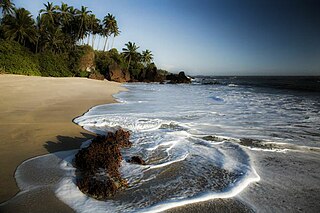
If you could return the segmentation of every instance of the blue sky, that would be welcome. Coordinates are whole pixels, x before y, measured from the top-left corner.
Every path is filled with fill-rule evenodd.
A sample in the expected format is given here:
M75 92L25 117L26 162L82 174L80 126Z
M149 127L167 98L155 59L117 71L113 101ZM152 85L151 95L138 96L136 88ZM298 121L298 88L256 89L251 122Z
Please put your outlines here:
M92 0L88 1L70 0L63 1L78 8L83 5L88 7L101 20L108 12L116 16L122 34L115 39L114 46L121 50L129 40L140 46L140 50L149 49L154 53L154 60L158 67L175 72L183 70L189 74L222 75L320 75L320 1L314 0L192 0ZM24 7L36 15L46 1L36 0L29 1L25 0L13 0L17 7ZM51 1L60 5L62 1Z

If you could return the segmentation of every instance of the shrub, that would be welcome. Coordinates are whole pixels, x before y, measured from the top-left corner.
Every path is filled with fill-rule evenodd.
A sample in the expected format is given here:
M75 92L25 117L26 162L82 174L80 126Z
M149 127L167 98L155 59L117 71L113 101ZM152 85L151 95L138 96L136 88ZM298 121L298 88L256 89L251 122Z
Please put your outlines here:
M22 46L17 42L13 41L5 40L0 39L0 72L5 73L15 74L28 75L41 75L41 73L39 69L38 61L37 56L36 58L32 52L31 52L26 48Z
M73 76L73 73L69 70L67 56L66 56L62 54L54 54L50 52L46 52L38 54L40 71L42 76L62 77L68 77Z
M80 71L76 73L76 76L79 77L88 77L90 73L86 71Z

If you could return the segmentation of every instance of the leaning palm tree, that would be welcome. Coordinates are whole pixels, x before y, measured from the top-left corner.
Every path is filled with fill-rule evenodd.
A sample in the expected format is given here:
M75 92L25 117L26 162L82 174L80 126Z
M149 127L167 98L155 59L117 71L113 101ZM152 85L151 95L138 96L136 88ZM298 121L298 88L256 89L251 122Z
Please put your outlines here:
M128 43L124 45L127 47L122 49L124 57L124 58L128 60L128 65L127 70L129 70L129 68L132 58L134 58L138 55L137 50L140 47L135 45L137 44L130 42L128 42Z
M8 15L3 21L3 28L5 37L9 39L18 41L21 44L25 46L26 42L30 43L35 44L36 40L36 32L35 23L30 12L24 9L25 8L20 8L18 9L14 9L14 11L12 15Z
M103 51L107 50L106 49L107 41L108 41L108 37L112 34L114 30L113 30L117 24L116 21L115 16L111 15L113 14L108 13L104 18L103 21L104 27L103 31L103 35L105 38L105 42Z
M0 8L2 9L2 13L3 17L6 15L13 14L14 10L14 8L15 4L10 1L12 0L0 0Z
M92 35L92 47L94 50L94 45L96 37L96 35L99 35L101 33L102 29L101 25L100 24L100 20L96 18L93 22L91 31Z
M120 35L120 31L117 25L117 22L116 25L113 27L112 32L113 38L112 36L112 41L111 50L113 48L114 40L114 38Z
M144 51L142 51L142 55L141 59L145 66L146 66L151 63L153 59L153 55L151 51L147 49Z
M87 45L89 45L90 37L91 33L93 38L93 32L97 27L98 23L99 25L98 20L94 14L90 14L87 21L87 26L88 36L87 36L88 38Z

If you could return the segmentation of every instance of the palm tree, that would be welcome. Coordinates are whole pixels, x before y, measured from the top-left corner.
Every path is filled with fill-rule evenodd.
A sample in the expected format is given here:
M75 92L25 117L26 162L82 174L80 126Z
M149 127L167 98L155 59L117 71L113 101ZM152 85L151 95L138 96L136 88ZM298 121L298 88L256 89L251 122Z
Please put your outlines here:
M63 27L67 27L68 26L71 19L71 15L72 16L69 10L70 10L70 8L67 4L62 2L60 7L57 8L57 9L59 12L60 21Z
M153 55L151 51L147 49L144 51L142 51L142 55L141 59L145 66L151 63L153 59Z
M88 8L83 6L82 5L81 10L78 11L78 20L80 24L78 35L78 39L82 39L84 38L88 27L87 24L88 26L89 15L92 11L86 9Z
M47 4L43 4L45 7L45 9L41 9L40 11L41 17L45 21L47 25L51 25L55 23L56 22L56 18L58 6L54 6L53 3L47 2Z
M100 24L100 20L96 18L93 20L92 29L91 27L92 39L92 47L94 50L94 44L96 37L97 33L99 36L100 32L101 34L102 28Z
M112 41L111 50L113 48L114 40L115 37L120 35L120 33L119 29L117 25L117 22L116 25L112 30L113 38L112 36Z
M70 6L68 10L69 14L70 14L70 18L66 26L65 25L63 31L68 34L70 38L75 44L78 39L78 34L80 25L79 25L78 21L77 16L79 12L77 9L72 6Z
M3 18L5 15L9 15L13 13L14 12L14 8L15 4L10 1L12 0L0 0L0 8L2 8L2 12Z
M108 13L104 18L103 21L104 26L103 33L104 37L105 35L105 42L103 51L105 51L108 39L108 37L112 34L113 30L117 23L116 22L115 16L111 15L113 14Z
M51 30L49 33L48 31L44 40L45 45L45 49L51 50L51 52L56 53L60 53L64 51L65 47L65 36L61 30L60 28L51 28Z
M12 15L10 15L6 16L3 20L3 28L5 37L9 39L18 41L21 44L25 46L26 42L28 42L32 44L35 44L37 38L36 37L36 32L35 23L30 12L24 9L24 8L20 8L18 9L14 9L14 11Z
M129 68L132 58L134 58L138 55L137 50L139 48L135 43L129 42L128 43L124 45L127 47L122 49L124 57L124 58L128 60L128 65L127 70L129 70Z
M88 18L87 25L87 31L89 32L88 37L87 45L89 45L90 38L90 34L92 34L92 39L93 37L93 33L94 29L96 31L98 27L99 23L100 20L96 18L97 17L93 14L90 14Z

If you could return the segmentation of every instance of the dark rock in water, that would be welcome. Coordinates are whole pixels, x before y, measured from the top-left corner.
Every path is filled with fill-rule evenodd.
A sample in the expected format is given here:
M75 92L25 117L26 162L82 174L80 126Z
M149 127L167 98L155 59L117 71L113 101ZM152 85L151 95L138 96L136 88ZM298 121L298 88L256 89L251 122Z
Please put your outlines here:
M120 175L119 168L121 163L122 157L120 150L120 148L129 147L133 144L129 141L130 133L119 128L115 133L110 132L105 136L97 136L88 147L80 150L75 157L75 166L79 175L77 182L79 189L84 193L98 199L104 199L112 197L117 191L127 187L126 180L122 179Z
M96 174L92 174L88 173L90 174L83 174L81 178L77 181L77 184L80 190L84 193L90 196L100 200L112 197L116 194L116 192L122 188L128 187L127 186L127 184L125 180L121 179L110 178L109 176L99 177L102 175Z
M139 74L139 79L137 79L141 82L163 82L165 79L165 75L160 74L160 73L155 65L155 64L151 63L153 64L148 65L148 67Z
M130 163L138 164L142 165L146 165L145 161L139 156L133 156L133 158L132 156L130 160L127 161Z
M216 136L206 136L201 139L203 139L208 141L221 142L227 139L223 138L220 138Z
M170 81L169 83L172 84L189 83L191 83L191 79L186 76L184 72L180 72L179 74L171 74L166 76L166 79Z
M107 72L107 74L106 78L111 81L122 82L126 82L130 81L131 77L130 78L130 73L126 70L122 70L118 64L115 63L109 66L109 72Z

